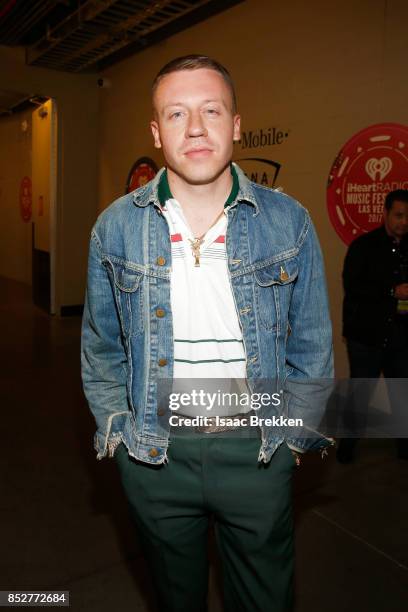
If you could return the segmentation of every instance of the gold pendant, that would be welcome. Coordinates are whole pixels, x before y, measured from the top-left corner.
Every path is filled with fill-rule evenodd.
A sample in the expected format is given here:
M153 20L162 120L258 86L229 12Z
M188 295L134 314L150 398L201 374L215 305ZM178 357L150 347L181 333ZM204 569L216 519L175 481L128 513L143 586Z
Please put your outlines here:
M193 240L189 239L191 246L193 256L195 259L195 267L200 267L200 254L201 256L200 249L201 245L204 241L203 238L196 238Z

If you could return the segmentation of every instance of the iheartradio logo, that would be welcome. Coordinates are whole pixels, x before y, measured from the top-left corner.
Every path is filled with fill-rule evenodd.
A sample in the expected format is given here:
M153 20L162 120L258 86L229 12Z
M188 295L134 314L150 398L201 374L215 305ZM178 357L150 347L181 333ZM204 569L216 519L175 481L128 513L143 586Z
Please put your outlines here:
M334 161L329 173L327 192L327 203L329 216L335 230L341 239L348 245L356 238L380 226L383 221L383 204L386 194L395 189L408 189L408 125L389 123L370 125L352 136L343 146Z
M365 165L365 169L367 173L374 182L379 174L379 180L383 180L387 174L391 171L392 167L392 160L388 157L383 157L379 159L375 158L368 159Z

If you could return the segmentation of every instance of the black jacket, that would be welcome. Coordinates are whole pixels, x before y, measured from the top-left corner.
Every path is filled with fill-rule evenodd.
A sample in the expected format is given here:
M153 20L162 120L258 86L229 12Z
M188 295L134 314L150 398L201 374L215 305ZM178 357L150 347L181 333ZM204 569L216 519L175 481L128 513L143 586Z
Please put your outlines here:
M391 348L395 341L405 343L407 339L408 327L408 315L397 315L397 300L393 296L394 287L401 282L408 282L408 278L404 278L407 273L408 255L408 234L399 244L390 237L383 226L355 239L350 246L345 259L343 273L344 296L343 309L343 334L346 338L371 346Z

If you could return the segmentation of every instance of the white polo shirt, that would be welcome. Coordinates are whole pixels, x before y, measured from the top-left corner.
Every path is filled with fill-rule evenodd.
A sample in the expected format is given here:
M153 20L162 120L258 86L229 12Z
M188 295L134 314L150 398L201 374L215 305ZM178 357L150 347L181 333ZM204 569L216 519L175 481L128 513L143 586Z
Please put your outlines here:
M226 212L206 234L200 248L200 264L197 268L189 240L195 240L179 203L175 198L166 199L165 205L162 210L170 229L172 259L171 286L171 303L173 318L174 348L174 378L205 378L244 379L246 375L246 359L243 339L228 273L225 239L227 226Z

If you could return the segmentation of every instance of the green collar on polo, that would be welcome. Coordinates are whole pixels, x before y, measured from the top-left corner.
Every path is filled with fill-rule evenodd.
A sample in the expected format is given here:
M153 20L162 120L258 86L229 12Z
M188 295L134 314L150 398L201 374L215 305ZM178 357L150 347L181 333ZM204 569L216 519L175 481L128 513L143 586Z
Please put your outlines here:
M167 169L166 167L160 178L158 189L158 198L162 208L167 200L173 198L169 185L167 175Z
M158 197L161 205L164 206L167 200L173 198L173 196L170 190L167 174L167 169L165 169L160 179L158 187ZM224 205L224 208L228 206L233 203L238 193L239 189L239 182L236 170L232 164L230 164L230 169L233 180L231 191Z

